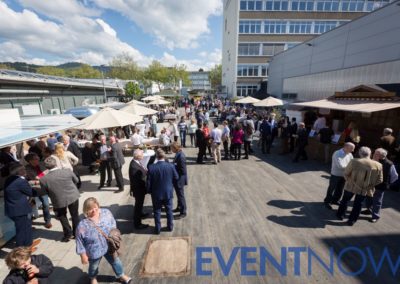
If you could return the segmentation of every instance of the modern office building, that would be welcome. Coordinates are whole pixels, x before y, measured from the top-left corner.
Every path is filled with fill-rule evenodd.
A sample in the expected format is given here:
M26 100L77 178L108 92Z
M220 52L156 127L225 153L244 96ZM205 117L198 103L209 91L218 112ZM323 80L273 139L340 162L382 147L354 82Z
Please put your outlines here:
M286 99L293 99L299 101L311 101L323 99L333 96L337 92L342 92L361 85L376 85L388 91L396 92L400 97L400 1L395 1L382 8L337 28L277 55L273 58L269 66L269 73L268 94Z
M315 36L326 32L387 4L391 0L265 0L224 0L223 14L223 26L222 83L225 92L230 96L247 96L257 91L262 81L268 80L268 68L271 57L300 43L311 40Z
M204 71L200 69L199 71L189 71L189 79L191 82L191 86L187 86L192 90L207 91L211 90L211 84L209 78L209 72Z

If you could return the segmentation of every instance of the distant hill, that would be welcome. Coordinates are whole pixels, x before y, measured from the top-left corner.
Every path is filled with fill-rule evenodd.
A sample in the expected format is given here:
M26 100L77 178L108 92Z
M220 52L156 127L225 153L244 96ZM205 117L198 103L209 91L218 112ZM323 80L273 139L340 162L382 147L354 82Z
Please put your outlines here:
M31 72L36 73L38 68L45 66L46 65L38 65L30 64L23 62L0 62L0 65L6 65L12 69L19 70L17 71ZM67 63L61 64L53 67L55 67L67 70L81 67L84 64L77 62L69 62ZM110 67L109 66L105 66L101 67L102 66L92 66L93 68L98 70L101 71L106 72L110 71Z

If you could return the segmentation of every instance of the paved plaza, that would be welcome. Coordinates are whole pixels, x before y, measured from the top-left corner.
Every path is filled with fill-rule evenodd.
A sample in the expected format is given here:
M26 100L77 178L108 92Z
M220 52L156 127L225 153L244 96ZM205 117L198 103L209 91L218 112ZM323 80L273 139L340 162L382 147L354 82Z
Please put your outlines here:
M186 188L188 214L186 218L175 221L173 233L162 232L160 237L191 237L191 270L189 276L140 278L139 274L147 244L153 237L154 222L151 215L143 222L151 226L147 229L139 231L133 229L133 198L129 196L128 166L131 158L127 158L123 170L125 181L125 192L115 194L116 187L97 190L99 175L82 175L84 193L80 197L80 207L88 196L94 196L99 199L101 206L108 208L113 212L123 236L125 248L121 258L127 274L134 278L132 283L368 283L371 278L382 283L399 283L400 275L392 276L388 266L384 265L377 279L374 274L370 262L367 262L365 271L354 277L347 276L340 271L336 261L338 251L350 246L357 246L367 254L366 248L370 247L377 260L381 254L383 247L387 246L393 258L399 255L400 224L397 220L400 216L400 195L396 192L386 192L382 220L375 224L369 223L366 217L362 217L353 227L346 226L344 222L336 219L335 212L325 208L322 203L328 183L329 168L316 161L305 161L293 165L290 155L284 156L274 154L274 147L271 155L261 155L258 148L254 146L255 152L249 160L233 161L225 161L215 166L208 161L204 166L195 163L197 148L186 148L189 177L189 184ZM248 257L256 257L256 264L248 264L248 269L256 272L255 276L243 276L241 253L236 254L228 275L224 275L214 251L203 253L202 258L211 258L211 264L203 263L200 269L210 271L212 276L200 276L196 260L196 247L218 247L226 263L235 247L265 247L280 263L281 247L309 247L327 263L329 259L329 248L333 247L335 260L333 277L317 261L313 261L311 275L307 275L309 270L306 254L301 256L300 261L296 260L293 253L287 253L287 275L283 276L268 261L265 275L260 275L260 251L248 253ZM53 228L49 230L42 227L44 221L40 218L35 221L34 236L43 238L37 253L46 254L52 261L56 268L51 276L51 283L87 283L87 266L83 266L75 252L75 242L63 243L59 241L62 237L61 225L53 218ZM341 259L342 271L356 271L363 267L362 259L356 254L348 254ZM104 260L100 268L99 283L112 283L116 281L110 266ZM0 276L2 280L7 273L4 258L12 244L8 244L0 250ZM152 212L150 195L146 195L145 212ZM296 276L294 271L295 267L299 268L300 275ZM163 217L163 227L167 223Z

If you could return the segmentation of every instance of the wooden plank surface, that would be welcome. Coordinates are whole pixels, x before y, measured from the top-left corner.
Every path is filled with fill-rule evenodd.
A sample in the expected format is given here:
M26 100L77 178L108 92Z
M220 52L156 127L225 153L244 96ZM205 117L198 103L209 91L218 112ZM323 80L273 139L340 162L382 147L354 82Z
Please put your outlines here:
M352 278L340 272L335 262L333 277L314 260L312 268L312 275L308 275L307 255L301 255L300 276L295 276L293 272L295 259L292 252L287 254L287 276L282 276L269 263L266 271L268 275L260 275L259 260L254 264L250 264L247 268L256 270L257 276L241 276L240 252L236 257L228 276L223 275L215 254L205 253L203 257L211 257L213 263L203 265L203 269L212 270L212 276L196 276L196 247L218 247L226 262L234 247L264 247L279 260L281 247L310 247L325 261L329 260L329 247L333 247L336 253L348 246L358 246L365 251L365 247L371 247L376 259L384 246L389 247L392 257L399 256L400 226L400 198L397 192L386 192L381 220L375 224L370 224L364 216L352 227L345 226L343 222L336 220L334 211L327 210L322 203L328 183L329 168L315 161L308 161L292 164L290 155L282 156L273 153L278 151L277 146L272 150L273 154L265 156L254 145L255 153L249 160L233 161L224 161L220 164L212 165L209 160L206 165L195 165L196 148L184 148L188 161L189 183L185 190L188 209L188 217L175 221L173 233L162 232L162 236L190 236L192 241L191 250L191 264L192 270L189 276L158 278L139 278L139 273L147 243L153 236L154 222L151 216L143 221L152 227L142 231L134 230L132 221L133 209L133 200L128 194L128 172L129 158L123 169L125 180L125 192L114 195L115 188L96 191L99 176L82 176L84 193L81 198L81 206L86 197L95 196L100 200L101 206L109 208L114 214L123 235L125 251L121 257L126 273L133 277L133 283L303 283L370 283L370 279L384 283L399 283L399 274L392 276L387 266L383 266L383 271L376 279L369 261L366 267L366 272ZM43 239L38 251L50 257L57 268L51 277L52 283L87 283L86 267L80 264L79 258L75 253L75 244L71 242L66 244L58 241L62 235L58 220L53 220L53 230L46 230L38 222L34 235ZM100 283L111 283L115 281L111 267L103 260L100 266L100 275L98 279ZM361 266L360 259L350 254L342 263L345 270L356 270ZM0 252L0 276L4 277L7 272L4 263L4 256L10 248L6 246ZM146 196L145 205L145 212L152 212L150 196ZM250 253L249 257L260 257L259 249L257 253ZM165 212L161 223L166 226Z

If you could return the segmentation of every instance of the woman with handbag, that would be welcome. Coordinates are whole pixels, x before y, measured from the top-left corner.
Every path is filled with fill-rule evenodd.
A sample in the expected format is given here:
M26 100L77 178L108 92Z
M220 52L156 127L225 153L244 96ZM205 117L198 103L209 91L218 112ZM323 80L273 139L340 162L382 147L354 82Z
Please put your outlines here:
M131 283L131 278L124 274L122 263L118 256L118 252L110 250L115 248L108 239L114 237L112 231L116 232L116 222L112 214L108 209L100 208L97 198L91 197L84 201L83 208L85 218L81 220L76 230L76 242L77 246L76 251L81 257L82 264L89 264L88 273L92 284L98 283L96 278L98 273L98 269L100 262L103 257L110 263L118 280L124 283Z

